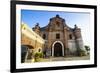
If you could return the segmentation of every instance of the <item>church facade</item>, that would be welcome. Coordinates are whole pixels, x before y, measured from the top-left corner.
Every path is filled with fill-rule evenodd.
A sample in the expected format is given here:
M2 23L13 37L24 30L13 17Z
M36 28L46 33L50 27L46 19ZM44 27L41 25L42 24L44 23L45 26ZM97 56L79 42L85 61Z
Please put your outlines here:
M69 27L66 23L64 18L63 18L58 15L57 15L54 17L50 18L49 23L44 27L40 27L38 22L35 27L32 28L32 30L36 32L38 34L45 40L45 44L43 49L42 51L46 53L46 55L55 57L66 56L73 55L75 55L73 56L78 55L78 50L80 49L84 49L84 47L81 33L81 29L77 27L79 26L75 25L74 28Z

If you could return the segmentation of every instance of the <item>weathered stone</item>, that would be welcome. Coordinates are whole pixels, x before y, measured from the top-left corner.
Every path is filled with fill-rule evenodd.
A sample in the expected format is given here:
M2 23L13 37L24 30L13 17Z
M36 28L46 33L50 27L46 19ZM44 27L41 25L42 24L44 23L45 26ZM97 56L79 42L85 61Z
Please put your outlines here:
M54 53L54 49L56 49L58 50L57 47L55 48L54 47L56 43L62 44L61 45L61 49L63 49L56 52L59 52L57 54L59 55L60 52L59 51L63 52L62 53L62 56L75 55L78 53L77 50L79 48L81 48L82 50L83 46L83 42L81 34L81 30L76 24L74 28L70 28L65 22L65 19L61 18L59 15L55 15L57 16L50 18L50 20L48 24L47 26L46 24L46 26L39 29L40 33L41 33L41 37L43 37L44 34L46 34L46 38L43 40L47 40L46 41L44 49L48 49L47 48L51 50L47 50L51 52L52 53L46 52L52 55L50 56L55 56ZM58 47L60 47L59 44ZM64 46L64 50L63 48Z

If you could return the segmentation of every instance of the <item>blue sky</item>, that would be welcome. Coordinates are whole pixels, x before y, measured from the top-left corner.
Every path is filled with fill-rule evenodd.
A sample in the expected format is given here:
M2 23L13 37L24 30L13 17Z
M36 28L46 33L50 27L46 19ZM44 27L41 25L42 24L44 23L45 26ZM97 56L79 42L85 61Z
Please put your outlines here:
M50 18L55 17L58 13L59 15L59 16L65 19L67 25L71 27L72 29L76 23L78 27L81 28L82 35L84 43L84 44L89 45L91 44L91 38L92 40L91 35L91 33L89 31L91 30L89 29L90 23L90 14L88 13L84 13L80 12L82 13L76 12L78 13L74 12L61 12L47 11L41 11L37 10L39 11L33 10L21 10L21 22L25 23L26 24L31 28L35 26L36 23L39 23L40 27L42 27L48 25L49 21Z
M79 13L65 12L60 12L46 11L41 11L27 10L23 10L21 11L22 15L21 13L22 17L21 15L22 19L22 21L27 24L29 25L29 27L33 28L31 27L35 26L36 23L39 23L41 27L42 27L48 24L49 23L49 19L55 16L57 15L55 14L57 14L61 15L59 16L65 19L66 20L66 24L67 24L72 27L76 24L81 24L81 22L84 22L89 23L88 18L89 20L89 13Z

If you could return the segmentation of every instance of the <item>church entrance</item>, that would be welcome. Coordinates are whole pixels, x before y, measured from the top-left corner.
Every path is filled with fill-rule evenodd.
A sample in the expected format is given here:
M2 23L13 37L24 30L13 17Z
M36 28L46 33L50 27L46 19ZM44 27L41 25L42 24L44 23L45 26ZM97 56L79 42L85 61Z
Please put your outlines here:
M55 41L52 46L52 56L57 57L65 56L64 55L64 47L62 42L60 41Z
M60 43L56 43L54 46L54 56L57 57L62 56L62 45Z

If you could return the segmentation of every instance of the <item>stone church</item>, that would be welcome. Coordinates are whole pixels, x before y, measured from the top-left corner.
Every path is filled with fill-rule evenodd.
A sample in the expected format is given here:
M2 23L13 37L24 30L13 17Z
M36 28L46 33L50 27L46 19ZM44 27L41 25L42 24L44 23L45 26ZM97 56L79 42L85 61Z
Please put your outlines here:
M45 44L43 50L43 52L46 52L46 55L55 57L66 56L75 55L73 56L78 55L78 49L82 49L84 48L83 46L83 42L81 34L81 29L77 27L79 26L75 25L74 28L69 27L66 23L64 18L63 18L58 15L57 15L54 17L50 18L49 23L44 27L40 27L38 22L35 27L32 28L32 30L36 32L38 34L45 40Z

